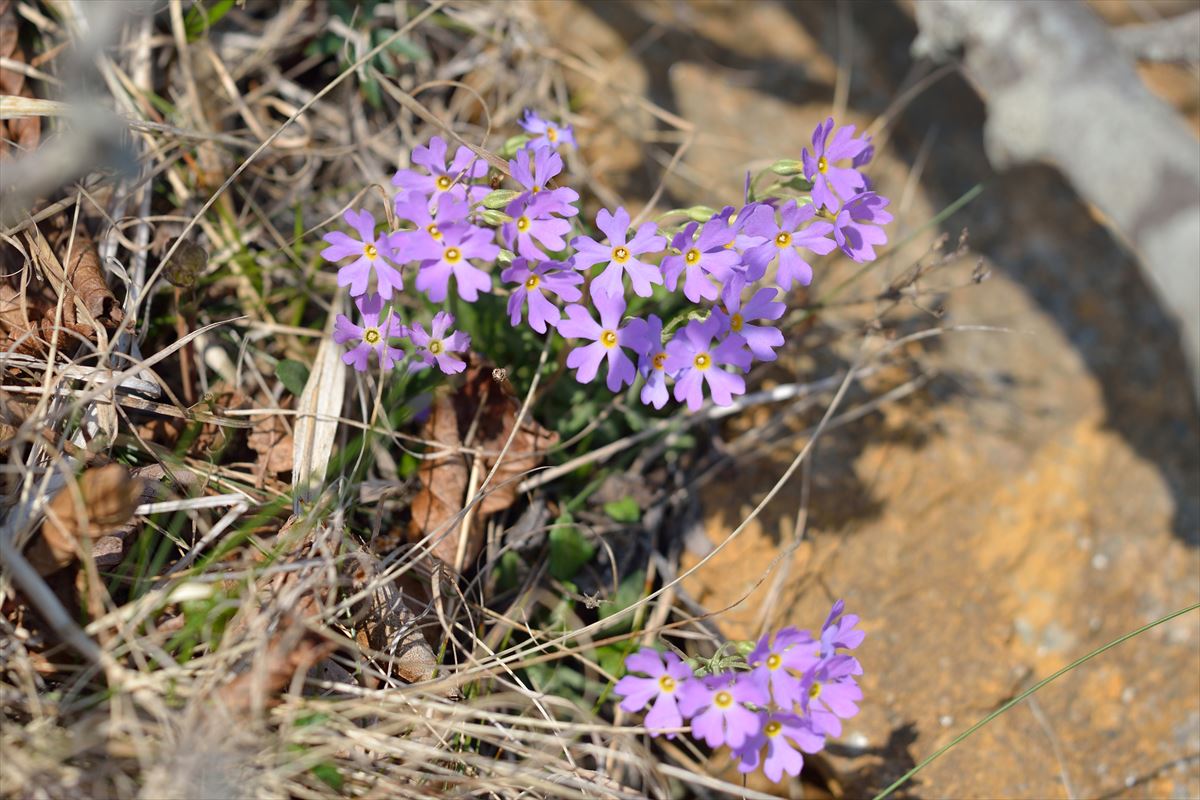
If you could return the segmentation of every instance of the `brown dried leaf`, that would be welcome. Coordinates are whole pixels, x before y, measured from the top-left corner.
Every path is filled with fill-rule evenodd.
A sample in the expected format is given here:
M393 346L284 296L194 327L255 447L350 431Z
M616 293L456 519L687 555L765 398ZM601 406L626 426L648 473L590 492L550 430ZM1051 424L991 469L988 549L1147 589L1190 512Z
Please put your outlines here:
M472 466L469 455L458 448L467 448L485 453L474 469L480 482L491 469L513 430L520 405L505 383L494 379L492 364L475 363L466 371L464 384L452 395L439 397L423 430L423 437L455 450L448 454L425 461L419 473L422 488L413 500L409 539L415 541L435 532L439 535L432 548L432 553L449 566L455 566L460 544L461 526L454 519L462 510L467 500ZM547 430L527 415L473 514L463 551L463 565L472 562L482 549L484 524L487 517L511 506L517 497L517 477L542 463L547 449L558 441L557 434Z
M400 587L396 579L384 581L379 578L381 570L376 556L360 548L348 563L354 570L351 576L351 588L354 593L370 590L365 600L359 604L358 613L363 616L360 631L371 649L389 654L394 660L389 662L399 677L408 682L417 682L432 679L438 665L437 658L419 627L419 618L414 610L415 605Z
M82 304L97 322L112 330L123 320L123 312L120 304L110 290L101 269L98 251L90 235L81 227L76 230L74 241L70 240L69 231L58 236L57 251L65 254L69 247L71 259L67 266L67 278Z
M26 557L40 575L49 575L74 562L84 540L95 540L121 527L133 514L142 494L141 481L132 477L124 466L116 463L87 470L79 477L76 485L62 488L46 506L46 517L26 549Z
M291 471L294 463L294 443L292 435L282 415L272 414L261 419L255 424L248 436L247 445L258 454L259 469L264 472L275 474ZM285 398L280 405L284 407L290 406L290 398Z
M10 155L10 147L18 153L35 149L40 141L41 119L35 116L26 116L0 121L0 160ZM19 46L19 23L14 4L7 0L0 0L0 58L22 63L28 62L24 52ZM0 67L0 94L30 98L35 96L23 73L13 69ZM16 143L11 146L7 142Z

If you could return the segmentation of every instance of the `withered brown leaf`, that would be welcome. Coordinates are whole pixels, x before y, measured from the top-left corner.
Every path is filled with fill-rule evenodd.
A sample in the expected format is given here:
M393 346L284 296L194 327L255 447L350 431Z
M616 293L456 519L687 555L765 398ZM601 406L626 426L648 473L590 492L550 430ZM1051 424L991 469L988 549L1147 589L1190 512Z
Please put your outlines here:
M422 487L412 502L409 538L414 542L434 533L433 554L451 568L473 562L482 548L485 518L510 507L517 497L518 477L543 463L547 449L558 441L558 434L543 428L528 413L475 510L460 547L461 525L455 520L469 499L472 470L480 482L495 464L516 423L520 406L506 383L494 380L492 365L477 360L466 370L464 384L452 394L439 396L422 431L423 438L447 447L448 453L425 460L418 475ZM473 453L480 453L478 464L472 464ZM458 565L460 548L464 556Z

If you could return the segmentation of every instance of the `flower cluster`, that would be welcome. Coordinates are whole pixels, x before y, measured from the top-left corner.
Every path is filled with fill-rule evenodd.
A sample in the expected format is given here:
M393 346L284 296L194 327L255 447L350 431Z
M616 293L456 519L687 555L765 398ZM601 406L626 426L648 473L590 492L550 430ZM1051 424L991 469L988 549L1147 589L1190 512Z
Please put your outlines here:
M527 135L507 167L519 189L490 191L484 182L489 166L465 145L450 158L447 143L438 136L412 153L413 167L394 175L396 231L377 233L375 220L367 211L345 211L345 219L359 236L330 232L322 256L336 262L353 261L340 267L337 280L357 298L364 326L339 317L337 339L352 345L344 360L363 370L373 349L386 370L405 355L388 340L404 339L412 350L409 370L436 364L446 373L462 370L462 362L447 355L470 347L465 334L447 335L454 319L443 311L430 334L381 314L381 302L404 290L404 270L415 269L414 287L438 304L452 291L465 303L493 290L492 266L499 260L507 264L498 277L509 286L507 309L510 323L545 335L552 329L573 344L565 362L580 383L592 383L603 369L606 386L614 393L641 380L641 402L661 409L672 396L694 411L709 397L720 406L746 391L744 375L756 361L773 361L785 337L775 324L787 310L783 301L792 287L812 282L812 258L838 250L860 263L876 258L874 246L886 243L887 199L872 191L861 169L874 153L868 137L856 137L853 126L834 129L832 118L818 126L793 169L794 183L811 193L790 199L775 197L720 209L688 209L685 224L665 230L652 220L635 225L626 208L600 209L594 221L599 239L578 230L579 193L559 183L565 165L559 148L574 145L574 131L527 111L520 123ZM664 319L655 311L680 305L666 302L676 291L693 306Z
M692 736L713 748L728 746L743 774L760 768L771 781L779 782L784 774L797 776L803 765L803 754L821 751L827 737L841 735L841 721L857 714L862 694L854 677L863 673L857 658L840 651L856 649L864 638L856 615L843 615L844 602L837 600L818 635L788 627L759 640L742 665L698 675L676 655L645 648L626 658L628 674L615 684L615 693L623 698L620 708L633 713L650 706L644 722L652 737L662 733L672 738L690 719Z

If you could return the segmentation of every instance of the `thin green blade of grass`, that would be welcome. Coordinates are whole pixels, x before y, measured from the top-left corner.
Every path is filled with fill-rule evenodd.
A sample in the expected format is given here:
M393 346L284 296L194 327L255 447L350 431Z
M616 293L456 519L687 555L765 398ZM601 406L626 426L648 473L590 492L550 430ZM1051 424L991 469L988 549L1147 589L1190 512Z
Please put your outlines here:
M873 800L883 800L922 770L952 748L965 740L977 731L1028 697L1060 677L1090 660L1119 645L1156 627L1192 611L1200 609L1200 603L1195 603L1162 617L1119 637L1096 649L1038 682L989 714L919 763L873 798Z

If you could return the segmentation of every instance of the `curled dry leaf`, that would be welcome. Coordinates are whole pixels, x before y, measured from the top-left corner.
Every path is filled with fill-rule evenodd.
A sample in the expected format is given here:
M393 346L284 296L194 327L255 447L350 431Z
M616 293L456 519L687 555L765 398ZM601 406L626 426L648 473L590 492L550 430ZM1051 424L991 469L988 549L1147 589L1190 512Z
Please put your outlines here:
M32 151L40 142L41 120L36 115L0 120L0 161L17 153ZM16 3L11 0L0 0L0 58L19 64L27 63L26 55L19 45L19 21L16 12ZM7 67L0 67L0 95L30 98L36 97L23 72Z
M123 320L123 312L120 304L109 288L100 265L99 253L93 239L83 228L78 227L72 242L69 232L60 234L57 238L55 250L65 258L70 250L70 257L67 267L67 281L83 305L95 320L111 331Z
M360 603L357 611L362 619L360 631L370 649L386 653L390 656L387 666L391 666L399 677L408 682L417 682L432 679L438 664L437 659L419 626L419 618L413 607L415 603L405 594L397 580L382 577L378 558L361 547L347 563L354 570L351 574L351 590L356 594L366 591L366 599Z
M141 480L132 477L124 466L116 464L85 470L74 485L69 485L60 490L46 507L46 517L26 549L26 557L40 575L49 575L74 562L84 540L90 542L116 530L130 519L142 495Z
M483 482L513 432L520 406L505 382L495 381L491 364L475 362L465 373L465 383L453 394L439 396L423 429L423 437L447 448L446 454L426 459L419 473L421 488L413 501L409 539L415 541L434 534L433 554L451 567L455 566L461 549L463 565L472 562L482 549L485 518L511 506L517 497L517 477L542 464L547 449L557 443L559 435L542 427L527 414L473 514L466 532L466 542L460 542L461 526L456 518L463 510L472 491L472 470L478 484ZM471 453L480 453L476 464Z

